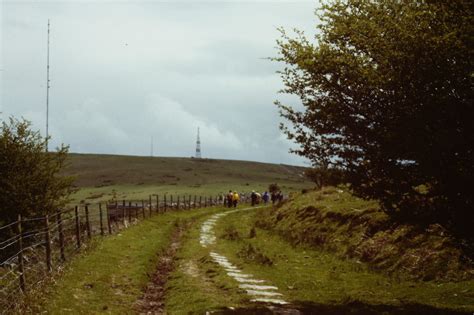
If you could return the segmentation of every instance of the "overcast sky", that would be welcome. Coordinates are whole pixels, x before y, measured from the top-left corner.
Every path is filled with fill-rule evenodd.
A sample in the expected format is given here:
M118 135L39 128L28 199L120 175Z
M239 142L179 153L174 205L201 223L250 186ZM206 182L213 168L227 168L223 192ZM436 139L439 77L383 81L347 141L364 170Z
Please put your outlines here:
M50 120L51 148L63 143L70 145L70 152L149 155L152 135L154 142L154 154L158 156L194 156L197 127L201 129L202 155L209 158L238 159L303 165L304 160L287 152L292 145L277 128L281 120L273 103L274 99L287 100L294 105L299 101L277 94L283 83L275 72L284 66L264 58L277 55L275 40L280 36L276 27L297 28L314 35L316 20L314 13L317 2L224 1L74 1L70 0L42 1L1 0L1 45L0 118L4 119L10 116L21 117L31 120L35 129L45 132L47 19L51 19Z

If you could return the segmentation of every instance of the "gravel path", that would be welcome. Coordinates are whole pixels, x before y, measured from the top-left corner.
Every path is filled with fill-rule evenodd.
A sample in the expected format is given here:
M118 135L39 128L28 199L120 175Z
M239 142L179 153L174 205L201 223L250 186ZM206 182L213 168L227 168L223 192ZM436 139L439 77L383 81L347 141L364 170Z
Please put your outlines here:
M226 270L227 274L239 283L239 288L245 290L250 297L251 295L251 301L282 305L289 304L283 298L282 294L278 292L278 288L268 283L268 281L254 278L253 275L244 273L234 265L224 256L214 251L211 251L210 255L213 260L223 268ZM206 248L216 243L216 237L213 228L218 220L224 216L239 211L244 211L256 209L257 208L251 207L252 208L247 208L232 210L215 214L205 221L201 227L200 240L201 245Z

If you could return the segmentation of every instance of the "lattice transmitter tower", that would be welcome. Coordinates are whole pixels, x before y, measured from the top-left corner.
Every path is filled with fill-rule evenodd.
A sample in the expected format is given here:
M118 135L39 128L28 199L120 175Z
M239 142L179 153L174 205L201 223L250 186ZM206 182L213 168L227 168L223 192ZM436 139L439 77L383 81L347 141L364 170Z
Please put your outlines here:
M200 131L198 126L197 136L196 147L196 151L195 158L196 158L200 159L201 157L201 148L200 135Z

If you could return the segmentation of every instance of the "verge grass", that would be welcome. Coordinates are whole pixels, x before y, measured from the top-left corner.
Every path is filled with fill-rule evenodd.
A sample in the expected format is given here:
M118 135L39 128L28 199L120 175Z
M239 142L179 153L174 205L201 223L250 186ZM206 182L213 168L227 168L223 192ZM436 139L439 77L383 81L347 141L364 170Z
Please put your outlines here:
M261 211L269 211L263 208L258 210L233 213L220 219L215 229L218 240L216 247L217 252L227 257L242 270L277 286L286 299L296 304L312 303L330 305L339 305L354 301L370 305L390 305L397 306L411 304L418 304L431 306L437 308L470 312L474 312L474 281L445 282L427 281L406 281L373 271L365 264L355 260L343 259L329 252L306 247L302 245L292 245L277 235L255 227L255 221L262 216ZM265 263L261 260L244 258L241 252L250 246L257 252L270 260L271 264ZM230 227L234 228L238 234L244 237L231 240L218 237L227 234ZM253 237L249 237L252 228L256 229Z
M119 234L108 237L94 243L92 247L80 255L75 257L67 266L63 275L57 279L56 284L48 289L39 308L38 312L47 312L53 314L63 314L67 313L82 314L96 314L100 313L121 314L127 314L134 313L133 306L142 293L142 289L149 280L148 275L153 273L159 252L168 246L171 233L177 220L196 218L219 211L214 208L187 211L171 212L161 215L156 215L151 218L120 232Z

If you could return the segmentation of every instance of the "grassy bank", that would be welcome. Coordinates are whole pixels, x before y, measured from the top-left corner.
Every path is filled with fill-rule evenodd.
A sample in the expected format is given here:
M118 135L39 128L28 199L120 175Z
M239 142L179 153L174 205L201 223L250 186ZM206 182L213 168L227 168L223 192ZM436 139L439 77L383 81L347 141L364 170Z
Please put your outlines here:
M157 215L117 234L96 242L82 254L76 257L68 264L64 273L57 281L55 285L50 287L42 296L40 304L32 307L31 312L47 312L53 314L62 314L66 313L83 314L108 313L115 314L127 314L134 313L134 304L142 294L143 287L149 280L147 274L151 274L156 266L157 254L169 244L171 234L177 220L197 218L218 211L214 209L205 209L167 213L163 215Z
M441 280L445 281L474 280L474 265L454 239L450 237L440 225L432 225L422 229L405 224L396 223L390 220L386 214L380 211L377 204L356 198L346 191L334 188L328 188L321 191L312 191L305 194L299 194L282 206L274 210L268 210L261 216L257 223L260 227L274 231L289 241L294 244L304 244L333 253L344 259L353 259L367 264L373 269L389 273L393 276L418 280Z
M353 312L357 314L378 314L385 311L389 314L442 314L474 311L474 281L442 282L405 280L374 271L368 264L354 259L343 259L336 253L302 244L296 245L289 242L277 234L254 226L257 220L272 213L272 209L260 209L249 212L239 212L223 217L216 228L218 239L216 251L225 256L246 273L251 274L260 279L264 279L277 286L286 300L291 302L299 308L324 314L344 314Z

